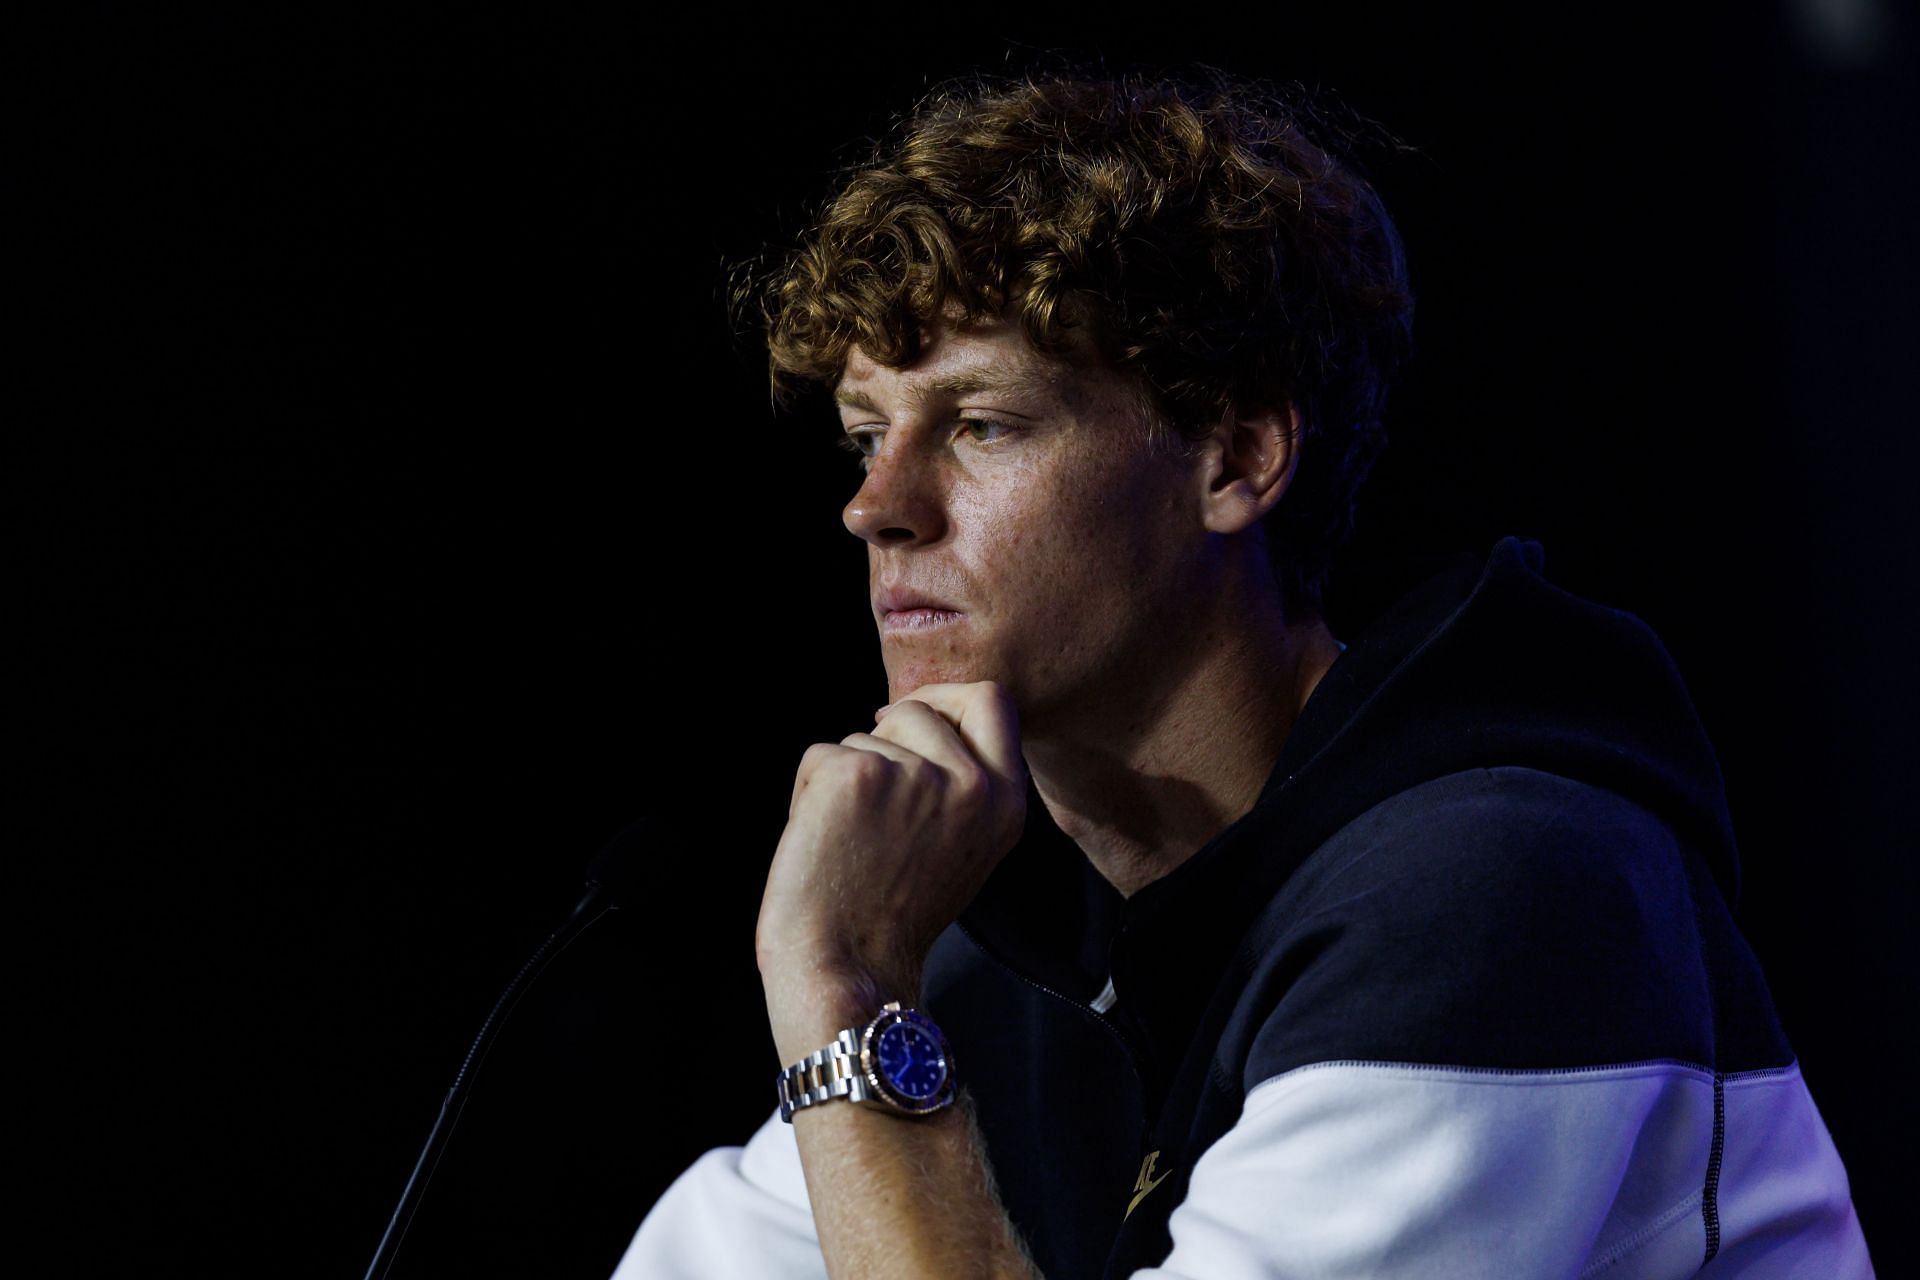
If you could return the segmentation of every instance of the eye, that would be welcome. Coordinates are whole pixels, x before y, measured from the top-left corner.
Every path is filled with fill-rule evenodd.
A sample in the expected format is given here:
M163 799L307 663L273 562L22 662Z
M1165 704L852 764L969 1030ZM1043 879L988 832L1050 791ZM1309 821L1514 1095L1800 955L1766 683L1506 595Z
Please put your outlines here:
M837 448L856 455L860 458L862 468L879 454L885 429L877 427L845 429L835 442ZM1014 425L995 419L978 418L962 418L957 420L957 428L978 444L989 445L1018 430Z
M857 455L863 459L870 459L878 454L881 433L876 430L850 430L843 433L835 442L838 448Z
M998 420L983 418L961 418L962 427L976 442L985 444L1004 437L1004 434L1013 432L1015 428L1010 424ZM982 434L984 432L998 432L1003 434L990 437Z

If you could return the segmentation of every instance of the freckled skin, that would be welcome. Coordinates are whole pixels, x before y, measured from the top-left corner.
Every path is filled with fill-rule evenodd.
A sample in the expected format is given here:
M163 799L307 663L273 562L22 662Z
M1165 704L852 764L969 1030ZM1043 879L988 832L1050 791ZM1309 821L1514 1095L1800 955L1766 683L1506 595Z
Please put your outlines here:
M1016 326L994 324L963 330L935 327L920 359L905 369L888 369L854 349L837 389L869 398L878 410L841 406L843 427L869 433L864 483L842 513L847 528L868 543L871 590L905 584L962 609L959 622L930 631L883 631L881 642L892 700L924 684L994 680L1009 688L1030 735L1061 718L1072 721L1111 692L1138 697L1139 686L1206 611L1196 607L1203 560L1215 549L1193 503L1194 482L1187 464L1150 450L1124 377L1094 361L1074 365L1036 352ZM929 391L931 381L984 369L1021 375L1016 390ZM991 418L1015 429L973 429L966 419Z

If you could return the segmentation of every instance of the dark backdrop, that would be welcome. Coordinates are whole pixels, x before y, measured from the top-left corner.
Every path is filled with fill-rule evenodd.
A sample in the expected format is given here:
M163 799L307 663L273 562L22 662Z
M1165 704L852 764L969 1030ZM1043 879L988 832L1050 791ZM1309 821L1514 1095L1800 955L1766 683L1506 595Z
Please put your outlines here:
M62 1237L89 1264L123 1250L152 1269L358 1276L470 1037L499 988L570 902L583 862L633 815L662 815L650 896L564 956L494 1054L398 1274L604 1275L655 1195L702 1149L743 1139L771 1107L773 1061L750 946L762 879L803 748L865 727L886 690L865 597L864 550L838 520L857 477L824 420L769 412L760 355L728 329L724 265L787 242L845 163L931 80L1062 51L1175 68L1188 60L1331 88L1408 144L1363 157L1404 231L1419 299L1417 353L1330 603L1336 634L1353 632L1436 551L1538 536L1554 580L1648 620L1671 648L1721 754L1747 870L1740 915L1841 1153L1883 1275L1901 1271L1907 1104L1888 1104L1910 1006L1913 842L1897 803L1909 772L1913 297L1912 28L1889 4L1742 7L1729 21L1599 5L1459 13L1344 5L1270 7L1260 26L1015 25L969 12L834 11L773 21L722 12L623 24L543 5L518 13L266 5L162 18L150 7L90 10L26 119L49 178L25 188L55 289L28 317L53 342L56 408L29 423L23 610L55 643L24 687L52 699L52 734L34 740L55 889L87 910L33 977L52 1008L49 1185L99 1227Z

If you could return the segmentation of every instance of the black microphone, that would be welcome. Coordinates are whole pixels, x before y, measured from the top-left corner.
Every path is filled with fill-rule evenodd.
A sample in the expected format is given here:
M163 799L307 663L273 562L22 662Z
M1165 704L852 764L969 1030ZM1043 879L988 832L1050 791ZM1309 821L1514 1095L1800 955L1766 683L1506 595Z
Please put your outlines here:
M528 959L493 1006L462 1063L365 1276L367 1280L385 1280L467 1100L479 1068L515 1004L549 963L606 912L621 907L637 883L635 871L644 848L655 842L656 822L645 816L626 827L595 856L586 869L584 890L569 916Z

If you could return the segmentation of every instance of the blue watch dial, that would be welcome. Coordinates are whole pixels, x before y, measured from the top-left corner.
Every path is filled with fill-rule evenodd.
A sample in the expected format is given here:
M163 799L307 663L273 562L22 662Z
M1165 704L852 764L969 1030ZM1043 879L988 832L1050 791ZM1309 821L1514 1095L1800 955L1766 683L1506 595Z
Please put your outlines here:
M938 1040L925 1029L911 1021L901 1020L883 1028L875 1040L875 1054L880 1072L887 1085L903 1096L915 1102L927 1101L940 1093L947 1080L949 1069L947 1059Z

